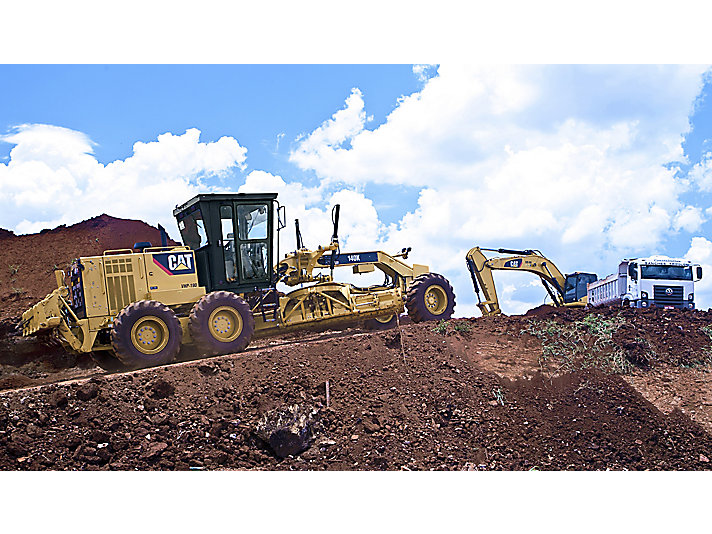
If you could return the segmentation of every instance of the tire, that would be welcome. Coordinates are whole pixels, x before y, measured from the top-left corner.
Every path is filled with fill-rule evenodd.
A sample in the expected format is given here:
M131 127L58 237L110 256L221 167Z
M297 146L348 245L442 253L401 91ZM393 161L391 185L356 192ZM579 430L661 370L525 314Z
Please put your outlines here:
M455 295L452 287L446 278L436 273L427 273L416 277L407 292L406 303L408 314L414 322L448 320L453 315L455 304Z
M378 317L372 318L364 321L364 329L373 331L386 330L396 327L397 323L397 318L395 314L390 315L392 316Z
M189 330L194 343L200 353L207 355L213 355L235 353L244 350L251 340L255 327L254 317L249 306L244 299L234 293L223 291L216 291L203 296L196 302L191 311L189 318Z
M111 343L117 357L123 364L132 369L148 367L172 363L180 350L183 332L178 319L173 311L160 302L149 300L141 300L126 307L116 316L111 332Z
M118 359L113 351L109 350L103 350L99 351L93 351L88 354L94 362L101 368L110 373L114 373L127 370L127 367Z

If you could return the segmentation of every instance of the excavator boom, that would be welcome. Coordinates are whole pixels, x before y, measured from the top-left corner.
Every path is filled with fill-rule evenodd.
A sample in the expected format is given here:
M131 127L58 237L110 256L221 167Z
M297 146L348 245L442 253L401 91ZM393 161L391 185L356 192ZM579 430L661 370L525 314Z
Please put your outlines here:
M585 299L567 302L567 283L572 284L576 294L576 283L580 275L595 277L586 273L577 273L573 275L566 276L548 259L539 250L528 250L496 249L473 247L466 255L466 262L472 278L474 289L478 299L478 306L484 316L496 315L501 313L492 271L497 270L505 270L529 272L539 276L553 302L557 306L569 305L574 306L585 306ZM489 251L508 255L503 257L487 258L482 251Z

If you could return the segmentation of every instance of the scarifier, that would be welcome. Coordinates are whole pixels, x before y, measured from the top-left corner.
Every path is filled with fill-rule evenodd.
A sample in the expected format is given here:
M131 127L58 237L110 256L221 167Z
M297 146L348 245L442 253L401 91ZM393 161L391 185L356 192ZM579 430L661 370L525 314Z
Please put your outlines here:
M162 246L156 248L146 241L128 249L105 251L102 255L75 259L68 273L55 270L58 288L23 314L21 326L25 337L43 330L53 330L61 343L70 351L88 353L109 371L173 363L182 347L189 346L203 356L243 351L254 338L314 327L324 328L359 323L374 330L392 327L405 308L413 321L450 319L456 302L450 282L424 265L406 265L409 247L394 255L379 251L341 253L338 240L339 204L332 210L333 234L330 244L313 250L305 249L296 220L297 248L273 266L279 255L279 231L285 227L285 207L279 205L276 194L200 194L173 210L184 245L167 247L167 237L162 230ZM381 270L385 276L384 283L363 288L333 280L334 268L349 266L356 275ZM277 290L277 283L299 288L285 294ZM329 269L329 274L314 271Z

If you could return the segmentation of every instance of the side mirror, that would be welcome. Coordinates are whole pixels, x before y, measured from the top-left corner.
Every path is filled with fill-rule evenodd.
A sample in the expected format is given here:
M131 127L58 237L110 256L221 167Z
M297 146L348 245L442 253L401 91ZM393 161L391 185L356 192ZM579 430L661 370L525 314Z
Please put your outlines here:
M277 231L279 231L284 228L286 227L286 207L284 206L279 206L277 212L278 223L277 227Z
M702 268L701 266L697 266L696 269L696 275L697 280L700 280L702 277Z
M635 263L630 263L628 269L628 273L629 277L633 280L637 280L638 279L637 266Z

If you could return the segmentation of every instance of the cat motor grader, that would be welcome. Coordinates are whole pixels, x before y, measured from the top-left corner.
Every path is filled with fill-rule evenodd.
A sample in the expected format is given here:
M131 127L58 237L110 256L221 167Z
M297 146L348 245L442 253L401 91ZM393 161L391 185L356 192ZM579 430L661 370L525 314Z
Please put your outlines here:
M139 368L172 363L184 345L204 356L244 351L252 339L311 327L328 328L358 323L375 329L393 326L405 308L413 321L449 319L455 306L454 290L446 279L423 265L404 263L410 248L393 255L378 251L344 253L339 250L338 235L339 204L332 211L334 229L331 243L311 251L304 247L296 220L297 249L273 265L279 254L279 231L285 227L285 208L278 203L276 194L231 193L227 194L200 194L173 210L184 245L168 246L164 231L160 248L147 242L134 244L133 249L109 250L98 256L76 258L67 273L55 269L58 288L23 314L21 324L23 336L50 330L69 351L88 353L105 369ZM348 266L358 275L379 269L386 277L382 284L363 288L334 281L334 268ZM277 290L277 283L297 288L285 294Z
M493 271L499 270L529 272L539 276L550 298L555 306L578 307L585 307L587 303L587 284L597 280L597 275L592 273L578 272L564 275L552 261L548 259L538 250L514 250L501 248L497 249L474 247L466 253L466 263L471 276L474 288L478 301L478 306L483 316L497 315L502 313L494 282ZM496 252L507 256L487 258L483 251Z

